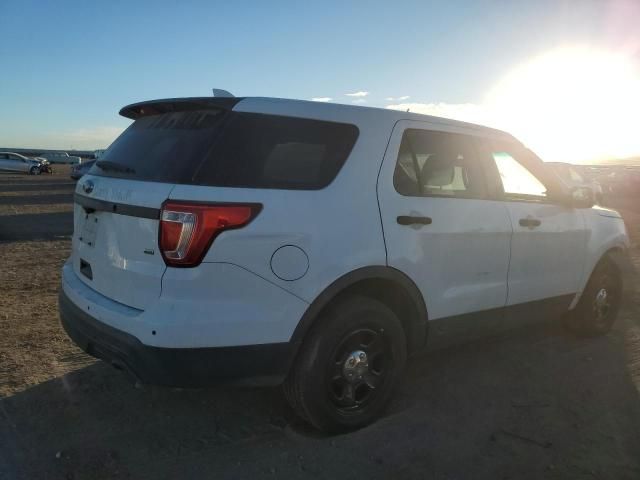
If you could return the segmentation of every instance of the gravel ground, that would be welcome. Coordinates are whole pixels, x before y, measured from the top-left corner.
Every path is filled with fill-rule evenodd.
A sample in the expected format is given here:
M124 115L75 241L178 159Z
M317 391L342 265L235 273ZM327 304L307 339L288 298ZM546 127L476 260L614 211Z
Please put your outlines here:
M603 339L575 340L554 323L541 324L500 337L422 356L411 361L400 390L387 415L374 425L352 434L334 437L318 435L295 420L278 389L233 389L185 390L135 386L122 373L85 355L70 342L59 325L56 302L60 268L70 252L72 184L64 168L58 174L37 177L0 175L0 438L0 479L29 478L65 479L140 478L296 478L571 479L640 479L640 293L630 296L614 331ZM622 205L629 230L640 239L640 218L630 203ZM640 267L639 250L634 248L634 262Z

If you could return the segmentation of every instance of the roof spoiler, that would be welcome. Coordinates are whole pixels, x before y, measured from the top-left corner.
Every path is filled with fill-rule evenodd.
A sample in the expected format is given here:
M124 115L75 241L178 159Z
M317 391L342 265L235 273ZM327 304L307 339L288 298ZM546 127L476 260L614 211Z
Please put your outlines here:
M230 96L221 96L219 97L201 97L179 98L163 99L140 102L129 105L124 107L120 110L119 114L127 118L136 119L147 116L180 111L216 109L231 110L243 98Z
M221 97L234 98L234 95L230 93L230 92L226 90L213 88L212 90L214 98L215 97Z

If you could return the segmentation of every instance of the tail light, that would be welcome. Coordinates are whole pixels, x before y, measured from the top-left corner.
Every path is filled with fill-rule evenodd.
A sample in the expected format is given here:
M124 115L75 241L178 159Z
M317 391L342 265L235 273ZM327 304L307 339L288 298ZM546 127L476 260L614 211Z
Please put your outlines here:
M163 204L161 213L159 233L159 247L164 260L168 266L181 267L193 267L199 264L217 235L226 230L242 228L250 222L261 211L261 204L205 204L186 202L168 201Z

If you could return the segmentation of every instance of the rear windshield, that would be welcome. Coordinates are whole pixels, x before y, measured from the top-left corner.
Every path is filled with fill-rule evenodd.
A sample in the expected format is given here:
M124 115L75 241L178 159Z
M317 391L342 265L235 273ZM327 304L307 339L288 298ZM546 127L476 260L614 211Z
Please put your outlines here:
M90 173L97 175L150 181L232 187L288 189L319 189L328 185L335 177L347 158L358 136L358 129L354 125L289 117L218 110L196 110L161 114L139 118L115 141L92 168Z

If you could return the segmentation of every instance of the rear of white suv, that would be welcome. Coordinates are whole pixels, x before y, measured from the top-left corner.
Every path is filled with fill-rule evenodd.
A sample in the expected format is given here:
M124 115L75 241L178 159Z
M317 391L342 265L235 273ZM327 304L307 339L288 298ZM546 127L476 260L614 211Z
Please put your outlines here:
M336 279L361 267L385 263L385 252L376 197L376 175L388 135L374 123L368 126L365 115L343 119L331 109L313 104L262 99L203 99L158 100L125 107L120 113L135 120L77 185L75 197L73 251L63 270L63 286L60 297L61 320L70 335L86 351L133 373L145 383L201 387L221 380L255 384L277 384L284 380L308 326L302 319L316 297ZM374 168L361 168L364 161Z

